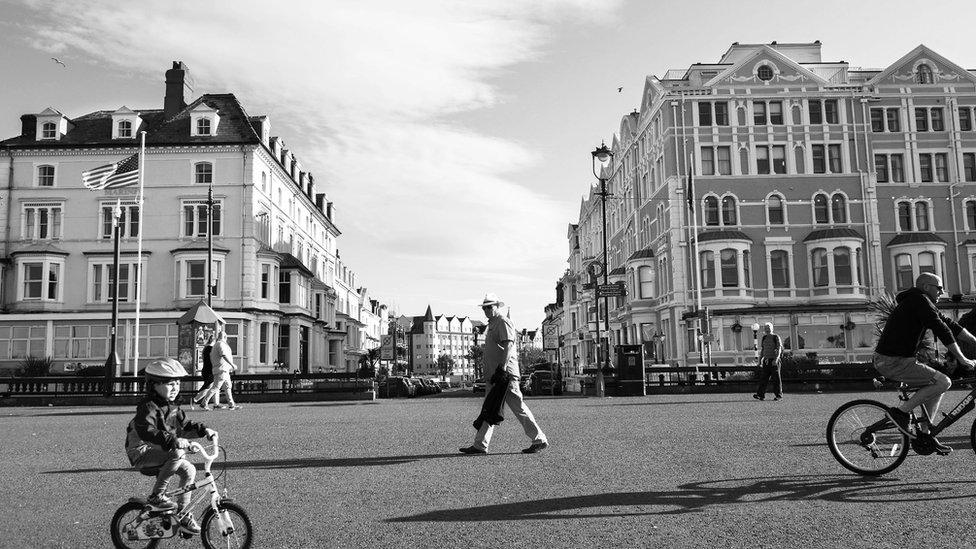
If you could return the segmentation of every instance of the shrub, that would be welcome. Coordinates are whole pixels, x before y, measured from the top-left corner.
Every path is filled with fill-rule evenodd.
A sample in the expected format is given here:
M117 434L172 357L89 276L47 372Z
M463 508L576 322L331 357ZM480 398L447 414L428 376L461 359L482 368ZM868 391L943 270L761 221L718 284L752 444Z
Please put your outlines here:
M28 356L19 363L18 375L22 377L37 377L48 376L55 361L50 357L38 357Z

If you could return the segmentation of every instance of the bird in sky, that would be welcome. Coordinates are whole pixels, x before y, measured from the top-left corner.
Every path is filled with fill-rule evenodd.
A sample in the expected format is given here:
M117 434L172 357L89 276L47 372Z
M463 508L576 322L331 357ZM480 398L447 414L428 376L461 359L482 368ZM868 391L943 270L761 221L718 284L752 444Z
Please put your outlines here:
M55 57L51 57L51 60L60 65L64 68L66 68L66 66L62 61Z
M623 88L624 87L618 87L618 93L621 93Z

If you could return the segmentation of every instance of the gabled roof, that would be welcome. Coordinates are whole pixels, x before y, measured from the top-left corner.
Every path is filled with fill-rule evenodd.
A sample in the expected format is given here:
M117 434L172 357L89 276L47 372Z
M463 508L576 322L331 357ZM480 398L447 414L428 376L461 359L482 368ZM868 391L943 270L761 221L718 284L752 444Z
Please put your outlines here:
M896 80L911 81L912 75L898 75L894 73L906 65L913 59L923 57L937 64L932 67L934 73L940 74L947 71L940 70L939 64L949 69L953 73L976 84L976 77L968 71L925 46L921 44L887 67L866 83L870 85L876 85L890 77ZM932 84L943 84L936 77Z
M829 82L790 58L784 55L778 51L767 45L763 45L751 54L745 57L739 62L726 69L710 80L704 85L709 87L717 85L730 78L743 67L754 64L756 59L760 57L765 57L777 62L793 68L800 74L804 76L811 81L821 85L829 84ZM753 77L758 84L762 82Z

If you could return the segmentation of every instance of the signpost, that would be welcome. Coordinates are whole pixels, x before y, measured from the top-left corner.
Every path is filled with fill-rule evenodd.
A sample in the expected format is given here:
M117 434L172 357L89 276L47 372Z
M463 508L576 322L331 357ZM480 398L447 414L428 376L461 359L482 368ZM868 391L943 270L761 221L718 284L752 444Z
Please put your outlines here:
M615 283L613 284L599 284L597 287L597 298L606 297L622 297L626 296L626 290L623 284Z
M557 350L559 347L559 340L558 325L554 323L552 324L547 324L543 326L543 346L545 350Z

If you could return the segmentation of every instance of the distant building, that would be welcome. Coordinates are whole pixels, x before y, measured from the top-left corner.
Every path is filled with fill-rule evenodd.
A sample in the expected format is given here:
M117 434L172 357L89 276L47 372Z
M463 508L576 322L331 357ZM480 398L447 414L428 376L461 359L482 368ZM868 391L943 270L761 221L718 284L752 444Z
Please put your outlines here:
M455 379L469 379L475 374L473 363L470 357L471 348L475 343L475 325L471 318L441 315L434 315L429 305L424 316L401 317L401 323L407 330L409 367L414 375L432 377L440 375L437 363L438 357L442 355L450 356L456 364L452 376Z

